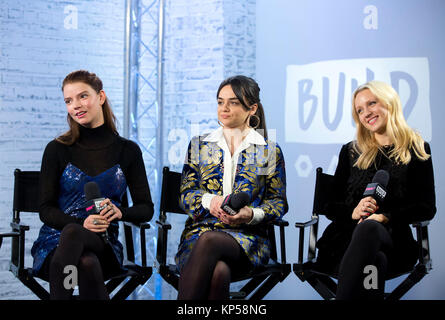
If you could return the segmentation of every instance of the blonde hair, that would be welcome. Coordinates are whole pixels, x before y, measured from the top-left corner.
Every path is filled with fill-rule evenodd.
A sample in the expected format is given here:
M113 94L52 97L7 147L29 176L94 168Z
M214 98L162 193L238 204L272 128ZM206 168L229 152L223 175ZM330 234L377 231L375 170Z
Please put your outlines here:
M389 85L383 82L377 81L370 81L358 87L352 95L352 113L357 129L356 133L357 139L353 146L355 151L360 155L353 165L361 169L366 169L370 167L374 161L381 147L377 142L373 133L364 127L360 121L355 108L355 99L358 93L364 90L368 89L387 110L387 114L386 133L394 143L394 147L388 156L398 164L408 164L411 159L411 155L410 150L412 149L415 155L422 160L426 160L431 156L424 150L424 141L420 135L409 126L404 118L400 98L396 91Z

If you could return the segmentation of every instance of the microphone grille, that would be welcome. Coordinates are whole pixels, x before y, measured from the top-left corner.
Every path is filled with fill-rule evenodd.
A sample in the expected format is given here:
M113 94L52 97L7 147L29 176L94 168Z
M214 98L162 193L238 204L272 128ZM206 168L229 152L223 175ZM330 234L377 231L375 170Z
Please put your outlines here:
M236 193L231 197L230 202L230 206L235 209L238 210L243 207L249 204L250 200L250 197L248 193L244 192L238 192L240 193Z
M84 190L85 196L87 201L93 199L101 198L101 193L99 187L97 183L93 181L90 181L84 185Z
M389 173L385 170L378 170L375 174L372 181L374 183L378 183L384 187L386 187L388 183L389 179Z

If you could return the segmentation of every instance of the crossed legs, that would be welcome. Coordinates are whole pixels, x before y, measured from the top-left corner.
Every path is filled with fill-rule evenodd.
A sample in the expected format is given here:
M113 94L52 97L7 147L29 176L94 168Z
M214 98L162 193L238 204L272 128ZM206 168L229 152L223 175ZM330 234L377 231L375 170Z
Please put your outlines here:
M105 245L101 238L96 234L77 224L69 224L62 229L58 247L56 248L49 265L50 298L60 300L70 299L73 291L65 282L68 275L65 271L65 266L72 266L76 267L77 273L77 283L79 287L79 298L91 300L96 299L103 300L110 299L104 284L103 270L101 262L105 252Z
M387 253L392 245L392 240L389 233L381 223L371 220L366 220L356 226L349 245L344 255L340 264L338 282L338 287L336 297L339 300L374 299L383 299L385 279L387 271ZM364 282L367 275L365 271L365 266L374 266L377 271L377 288L366 288Z
M201 235L191 252L190 256L185 265L181 271L181 275L179 280L178 299L183 300L191 300L206 299L217 300L228 299L231 279L232 274L237 271L248 270L251 266L249 261L242 248L234 238L225 232L210 231Z

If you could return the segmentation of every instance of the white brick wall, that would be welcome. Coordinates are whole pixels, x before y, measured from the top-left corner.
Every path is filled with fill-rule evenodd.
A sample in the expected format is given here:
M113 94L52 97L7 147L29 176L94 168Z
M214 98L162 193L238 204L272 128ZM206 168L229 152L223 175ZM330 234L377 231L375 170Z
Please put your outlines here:
M14 168L39 170L43 149L48 142L66 129L66 116L60 86L64 76L71 71L82 68L95 72L100 76L117 117L122 125L123 91L124 0L78 0L68 1L32 0L2 0L0 6L0 117L0 232L8 231L11 217L11 205ZM216 91L219 84L225 77L238 73L255 76L255 0L238 1L232 0L167 0L165 9L164 86L165 107L164 116L164 163L179 172L183 165L168 163L168 153L178 140L168 141L168 134L174 129L184 129L187 133L186 141L190 138L190 127L192 123L199 124L201 133L216 127ZM8 270L10 242L7 238L0 250L0 299L34 299L33 294L15 279ZM26 246L28 252L26 263L29 267L33 261L29 251L41 225L37 215L24 214L22 221L31 225ZM72 11L63 12L69 4L77 8L77 29L64 28ZM176 299L176 292L163 282L162 299ZM177 238L182 230L184 219L172 219ZM169 255L171 259L175 253L177 242L172 234ZM141 292L138 298L151 298L148 294ZM153 30L144 30L144 36L149 37ZM151 63L147 62L142 66L149 68ZM148 124L145 130L152 130Z
M225 0L178 0L176 1L167 1L166 10L165 64L164 111L165 126L164 151L164 159L174 170L182 170L182 165L168 162L168 151L179 142L179 137L172 141L168 141L168 134L174 129L185 129L189 139L191 134L190 129L190 124L198 124L201 134L217 127L216 110L216 91L221 81L226 77L237 74L243 74L254 77L255 73L255 12L256 0L243 1Z
M66 113L60 88L61 82L66 74L74 70L82 68L96 72L102 79L107 93L117 115L122 114L123 92L123 48L124 2L120 0L69 1L18 0L2 0L0 6L1 31L0 71L0 232L8 231L11 218L13 171L16 167L25 170L39 170L43 149L50 140L66 130ZM29 290L16 280L8 270L8 264L10 252L10 240L6 238L0 251L0 299L36 299ZM27 236L26 246L28 253L26 257L26 265L31 267L32 261L29 251L41 225L38 215L24 214L21 220L32 227ZM77 10L78 23L76 29L66 29L65 20L71 11L63 12L67 5L73 5Z

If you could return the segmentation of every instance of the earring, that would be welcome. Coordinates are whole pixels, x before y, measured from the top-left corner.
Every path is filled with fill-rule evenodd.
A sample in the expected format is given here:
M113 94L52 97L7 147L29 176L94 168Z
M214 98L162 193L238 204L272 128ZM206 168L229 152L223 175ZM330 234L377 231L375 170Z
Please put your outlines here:
M249 126L253 128L253 129L257 129L260 124L261 121L260 120L259 116L255 114L251 115L250 114L249 121ZM256 121L256 125L255 126L251 126L250 121L251 123L251 118L254 117L255 117Z
M217 121L218 125L224 128L224 126L219 120L219 118Z

